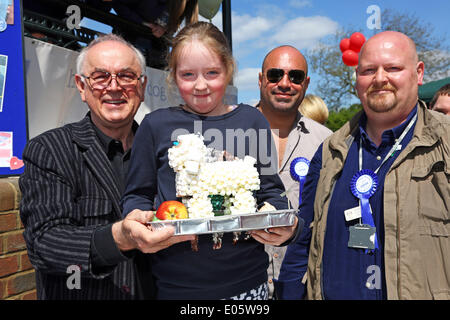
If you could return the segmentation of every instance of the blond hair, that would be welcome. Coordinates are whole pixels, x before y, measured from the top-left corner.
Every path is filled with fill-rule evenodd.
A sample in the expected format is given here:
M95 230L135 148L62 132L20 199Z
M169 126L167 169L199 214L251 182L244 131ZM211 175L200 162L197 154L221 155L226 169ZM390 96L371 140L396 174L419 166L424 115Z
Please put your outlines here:
M186 25L188 25L197 22L198 20L199 9L197 0L174 0L168 1L169 15L169 20L167 28L168 33L172 34L176 32L184 19Z
M304 98L299 108L300 113L305 116L324 125L328 118L329 114L328 108L324 101L320 97L311 94L307 94Z
M168 64L170 71L168 77L169 84L172 84L176 78L176 67L182 51L185 45L195 40L202 42L202 43L219 57L225 68L227 77L227 83L230 82L233 76L235 68L235 62L227 39L221 31L211 23L201 21L186 26L174 37L172 44L172 48L168 58Z

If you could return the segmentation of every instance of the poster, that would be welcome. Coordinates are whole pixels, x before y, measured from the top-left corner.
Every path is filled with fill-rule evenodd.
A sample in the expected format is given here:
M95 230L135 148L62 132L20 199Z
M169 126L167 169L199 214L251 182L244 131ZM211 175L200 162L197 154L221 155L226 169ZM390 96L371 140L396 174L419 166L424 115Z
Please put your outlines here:
M27 124L25 78L24 67L23 42L23 35L21 13L21 2L18 0L0 0L0 176L7 176L18 175L23 172L23 167L22 154L28 138Z
M13 136L13 132L0 132L0 167L10 167L10 163L11 159L13 156L12 152L13 146L12 142Z
M5 86L6 77L7 61L7 56L3 55L0 55L0 112L2 112L3 103L3 99Z

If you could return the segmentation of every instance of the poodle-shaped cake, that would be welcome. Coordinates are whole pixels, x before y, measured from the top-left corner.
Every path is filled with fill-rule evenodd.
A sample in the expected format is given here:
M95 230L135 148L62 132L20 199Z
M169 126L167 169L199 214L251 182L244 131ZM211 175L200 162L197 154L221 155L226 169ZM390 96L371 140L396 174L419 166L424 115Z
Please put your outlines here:
M253 195L253 191L259 190L260 186L259 174L255 166L256 159L250 156L245 156L244 159L233 158L229 160L229 155L225 152L205 147L204 138L199 134L178 135L175 145L168 150L169 164L176 173L176 189L177 197L181 197L188 210L189 218L204 218L216 215L256 213L256 201Z

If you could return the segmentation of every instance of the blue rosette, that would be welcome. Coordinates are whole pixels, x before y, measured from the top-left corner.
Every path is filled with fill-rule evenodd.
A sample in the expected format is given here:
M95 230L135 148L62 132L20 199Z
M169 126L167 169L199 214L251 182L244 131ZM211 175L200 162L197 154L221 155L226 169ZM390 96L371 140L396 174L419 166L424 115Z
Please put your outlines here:
M360 199L361 207L361 215L362 223L370 225L371 227L375 227L374 221L373 219L369 202L370 197L376 192L378 185L378 177L374 171L366 169L363 169L356 173L352 178L350 185L350 189L354 196ZM378 246L377 235L375 233L375 247L377 250Z
M303 185L306 179L306 175L307 175L309 169L310 161L307 159L303 157L297 157L291 162L290 167L290 172L291 176L294 180L299 182L299 207L302 202L302 197L301 197Z
M377 189L378 183L378 178L375 172L367 169L363 169L356 173L352 178L350 186L353 195L360 199L368 199L374 194Z

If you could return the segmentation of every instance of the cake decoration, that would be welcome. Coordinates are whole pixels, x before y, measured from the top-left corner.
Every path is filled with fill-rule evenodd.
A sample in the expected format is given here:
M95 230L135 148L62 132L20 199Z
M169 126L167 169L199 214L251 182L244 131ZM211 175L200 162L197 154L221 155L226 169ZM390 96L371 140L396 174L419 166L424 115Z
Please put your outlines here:
M241 214L256 212L256 201L252 192L260 189L259 175L255 165L257 160L250 156L246 156L242 159L235 158L229 161L223 161L224 153L204 146L203 137L199 134L187 134L178 136L177 143L168 150L169 164L174 170L176 174L175 180L177 197L181 197L188 210L189 218L202 218L211 217L216 215Z
M259 174L255 165L257 160L249 155L241 159L233 157L225 151L219 151L205 146L203 136L199 134L178 135L176 143L168 150L169 165L175 172L176 195L181 198L188 211L188 218L207 218L217 216L253 213L257 211L257 204L253 192L259 190L260 186ZM213 233L213 249L220 249L222 242L223 233ZM239 238L240 232L233 232L233 243L236 244ZM192 244L192 250L198 251L198 237Z

